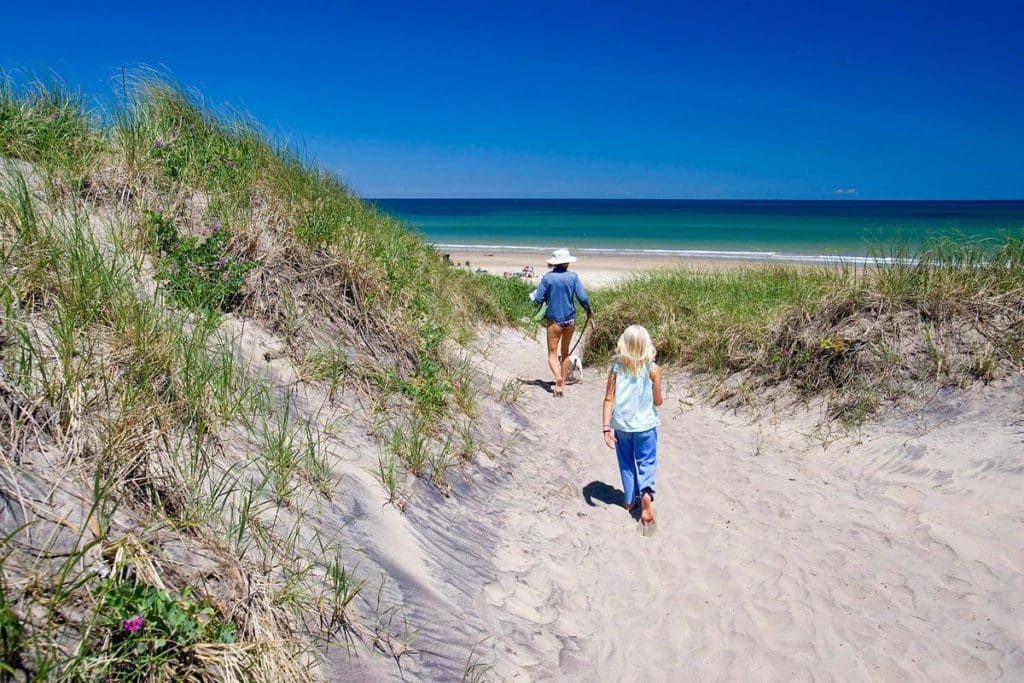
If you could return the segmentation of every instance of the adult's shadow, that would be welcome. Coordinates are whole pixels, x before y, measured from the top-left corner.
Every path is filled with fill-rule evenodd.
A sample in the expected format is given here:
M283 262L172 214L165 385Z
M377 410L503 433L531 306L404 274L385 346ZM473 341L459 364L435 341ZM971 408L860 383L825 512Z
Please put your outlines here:
M553 393L553 389L555 382L552 380L535 379L533 380L522 380L520 384L531 386L541 387L548 393Z
M596 507L594 500L600 501L606 505L613 505L620 506L624 505L625 500L623 491L615 487L604 482L595 480L584 486L582 490L582 494L586 502L589 506ZM640 506L636 505L630 513L634 519L640 520Z

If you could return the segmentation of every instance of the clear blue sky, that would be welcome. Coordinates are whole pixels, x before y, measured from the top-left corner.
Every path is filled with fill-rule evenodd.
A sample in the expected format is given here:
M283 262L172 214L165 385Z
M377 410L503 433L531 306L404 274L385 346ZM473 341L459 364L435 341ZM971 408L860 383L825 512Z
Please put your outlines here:
M1024 6L1019 2L736 2L662 3L450 2L100 3L54 1L8 3L1 12L0 66L9 71L55 72L88 93L110 93L120 64L161 66L181 83L199 88L210 101L246 109L277 134L295 141L365 196L459 196L758 198L1024 198Z

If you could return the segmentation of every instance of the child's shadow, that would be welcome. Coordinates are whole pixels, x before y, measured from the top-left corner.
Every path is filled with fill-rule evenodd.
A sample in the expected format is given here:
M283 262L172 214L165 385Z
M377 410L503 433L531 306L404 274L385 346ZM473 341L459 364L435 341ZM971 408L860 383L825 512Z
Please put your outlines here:
M619 489L604 482L595 480L584 486L582 490L582 494L586 502L590 506L595 507L594 499L595 499L606 505L613 505L621 507L624 503L624 492ZM630 513L635 520L639 521L640 517L640 505L635 505L633 509Z

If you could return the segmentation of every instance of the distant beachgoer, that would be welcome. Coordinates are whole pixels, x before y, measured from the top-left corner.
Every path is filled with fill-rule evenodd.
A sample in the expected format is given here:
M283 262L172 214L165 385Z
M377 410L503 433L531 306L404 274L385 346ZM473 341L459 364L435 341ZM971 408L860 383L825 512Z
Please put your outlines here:
M618 339L615 359L609 373L603 407L602 429L606 445L616 450L625 498L623 506L631 512L639 501L641 505L641 521L645 529L650 529L654 521L653 503L655 492L655 474L657 467L657 428L660 423L657 407L662 405L661 368L654 362L655 349L648 331L640 325L630 325Z
M576 309L574 303L574 297L590 316L591 306L578 275L568 269L570 263L574 263L577 259L571 255L568 249L556 249L547 262L553 269L542 277L537 289L532 296L536 303L546 302L548 364L556 380L552 391L553 395L559 397L563 396L565 381L569 363L569 348L575 328ZM559 362L559 345L561 349L561 362Z

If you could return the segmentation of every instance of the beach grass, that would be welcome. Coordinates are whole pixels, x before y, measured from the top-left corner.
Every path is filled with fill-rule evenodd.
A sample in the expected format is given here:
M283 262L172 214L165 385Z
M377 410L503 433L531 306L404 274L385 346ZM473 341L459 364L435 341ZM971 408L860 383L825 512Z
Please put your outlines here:
M199 95L141 72L116 109L100 112L60 83L0 81L0 402L14 421L0 429L3 447L20 459L43 458L48 476L95 479L86 518L73 525L81 535L59 564L24 559L20 537L3 543L5 589L0 607L1 648L19 647L17 662L0 664L46 678L102 679L124 675L133 632L119 621L140 616L145 647L131 663L135 675L154 679L240 676L250 680L308 680L308 642L293 634L311 619L342 626L332 631L339 639L352 637L362 581L346 568L306 513L336 493L328 429L287 391L269 386L226 334L225 317L250 318L279 339L298 372L331 402L342 389L370 392L401 425L379 470L389 501L404 506L407 476L419 476L447 493L449 470L474 447L464 439L462 451L440 436L478 414L479 394L473 373L450 353L450 343L469 339L482 324L504 324L519 318L526 295L517 284L452 268L422 237L353 195L337 177L277 143L247 116L207 107ZM139 547L169 542L201 545L248 588L249 599L229 610L213 596L189 597L190 586L169 565ZM96 547L130 544L132 560L112 574L96 573ZM159 633L159 615L173 610L195 638ZM398 642L371 619L362 628L369 637ZM51 528L52 522L29 514L24 523ZM71 619L60 611L70 603L82 605ZM48 543L62 541L61 527L55 526ZM21 589L28 583L46 587L31 594Z
M597 314L586 351L590 361L605 362L613 355L617 337L629 323L649 326L662 362L675 363L709 379L718 398L732 398L761 387L788 385L804 397L826 396L831 403L833 416L854 424L867 418L886 400L899 399L932 385L964 385L975 380L989 381L1021 368L1024 354L1024 240L1009 235L1002 244L938 241L914 250L895 246L872 265L839 267L756 266L718 271L683 269L645 273L594 295Z

